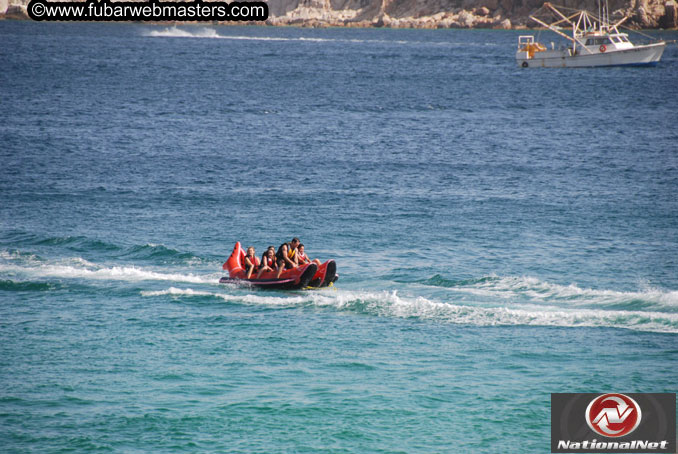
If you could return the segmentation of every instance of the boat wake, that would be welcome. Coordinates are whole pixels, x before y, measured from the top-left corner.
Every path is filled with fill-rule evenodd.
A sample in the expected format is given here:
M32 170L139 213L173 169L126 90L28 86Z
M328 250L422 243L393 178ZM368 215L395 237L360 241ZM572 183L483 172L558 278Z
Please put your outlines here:
M47 260L36 255L12 251L3 251L0 255L0 279L8 280L16 283L37 281L42 282L51 279L78 279L82 280L138 282L145 281L166 281L199 284L217 284L222 273L214 273L206 275L201 274L151 269L134 265L103 265L93 263L80 257L73 257L56 260Z
M462 300L499 300L571 308L575 307L601 309L660 311L678 313L678 291L670 291L649 287L636 291L623 292L614 290L583 288L574 284L562 285L548 282L527 276L510 276L506 277L490 276L478 279L454 281L445 279L438 275L421 283L426 286L440 287L448 289Z
M214 29L207 27L191 27L190 29L173 26L165 28L161 30L151 30L144 32L144 36L151 37L178 38L215 39L219 39L243 41L267 41L290 42L347 43L365 43L397 45L407 44L439 46L451 47L462 46L462 43L418 41L392 40L368 39L317 38L315 37L282 37L260 36L232 35L224 35L220 34ZM485 43L482 45L487 45L492 43Z
M541 326L564 327L595 327L618 328L652 332L678 333L678 312L662 312L577 308L563 308L545 305L508 303L494 306L482 306L456 303L452 301L441 301L419 296L402 296L397 291L373 292L338 290L286 295L278 294L272 295L262 292L249 293L237 292L213 292L171 287L165 290L141 292L144 297L170 297L191 302L196 298L206 302L216 300L233 304L258 305L280 308L303 307L323 308L381 317L407 318L474 326Z
M355 288L360 282L347 282L346 287L316 291L278 292L257 291L239 285L218 283L222 273L209 264L193 267L184 262L178 265L165 263L165 259L185 255L160 245L147 245L117 250L116 254L159 258L155 265L147 266L126 263L100 264L76 256L48 260L34 253L11 250L0 251L0 289L2 293L67 291L84 285L97 292L98 282L131 282L142 298L168 298L192 304L212 304L216 301L221 303L265 306L275 308L319 308L382 317L408 318L475 326L609 327L654 332L678 333L678 291L650 288L627 292L615 290L582 288L575 285L561 285L540 280L534 277L490 276L466 280L450 280L438 275L424 281L391 284L390 289L378 292ZM115 289L119 284L108 285Z
M287 42L291 41L310 42L348 42L363 43L367 42L405 44L409 42L405 41L366 40L356 39L311 38L305 37L280 37L258 36L232 35L221 35L215 29L202 27L198 28L185 29L174 26L160 30L152 30L145 33L145 36L152 37L194 38L258 41L274 41Z

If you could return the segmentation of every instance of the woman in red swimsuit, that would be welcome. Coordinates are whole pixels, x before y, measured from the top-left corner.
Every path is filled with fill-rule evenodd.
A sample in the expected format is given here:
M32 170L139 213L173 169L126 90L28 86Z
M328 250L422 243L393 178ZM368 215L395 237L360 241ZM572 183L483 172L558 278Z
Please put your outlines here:
M258 279L264 271L275 271L278 267L276 262L275 249L272 245L267 250L262 256L261 264L257 278Z

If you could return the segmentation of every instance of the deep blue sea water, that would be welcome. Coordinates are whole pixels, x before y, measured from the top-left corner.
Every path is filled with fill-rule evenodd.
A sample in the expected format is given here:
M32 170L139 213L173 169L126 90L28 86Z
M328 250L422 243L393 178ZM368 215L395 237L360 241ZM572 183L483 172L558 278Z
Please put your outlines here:
M519 32L200 27L170 27L133 24L58 24L3 21L0 25L0 439L3 452L321 453L548 452L550 448L550 392L677 392L678 348L678 46L670 45L657 68L522 70L512 59ZM269 292L218 284L222 265L237 240L262 250L298 235L312 257L337 260L340 278L334 290ZM677 39L678 33L660 32L665 39Z

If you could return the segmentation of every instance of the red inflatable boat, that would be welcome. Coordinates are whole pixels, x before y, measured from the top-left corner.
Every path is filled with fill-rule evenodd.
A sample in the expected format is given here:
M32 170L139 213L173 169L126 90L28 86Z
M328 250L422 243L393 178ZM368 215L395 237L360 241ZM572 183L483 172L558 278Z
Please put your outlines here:
M313 263L304 265L291 269L284 270L278 279L275 271L265 271L258 280L254 277L246 279L246 270L244 264L245 252L241 246L240 242L237 242L230 257L223 265L223 269L228 271L229 276L220 278L220 283L234 283L245 282L256 287L276 289L297 289L327 287L337 280L336 267L334 260L327 261L319 266Z

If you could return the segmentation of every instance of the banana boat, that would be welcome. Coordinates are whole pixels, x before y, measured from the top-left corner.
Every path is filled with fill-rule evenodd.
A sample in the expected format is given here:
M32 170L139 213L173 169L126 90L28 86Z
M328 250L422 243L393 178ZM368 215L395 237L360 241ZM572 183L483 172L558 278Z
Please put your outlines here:
M335 260L329 260L319 266L314 263L305 264L291 269L284 270L278 278L276 271L264 271L259 278L252 277L248 280L244 264L245 254L240 242L236 242L232 253L222 267L229 274L220 279L219 283L243 283L260 288L293 290L297 289L329 287L338 279Z

